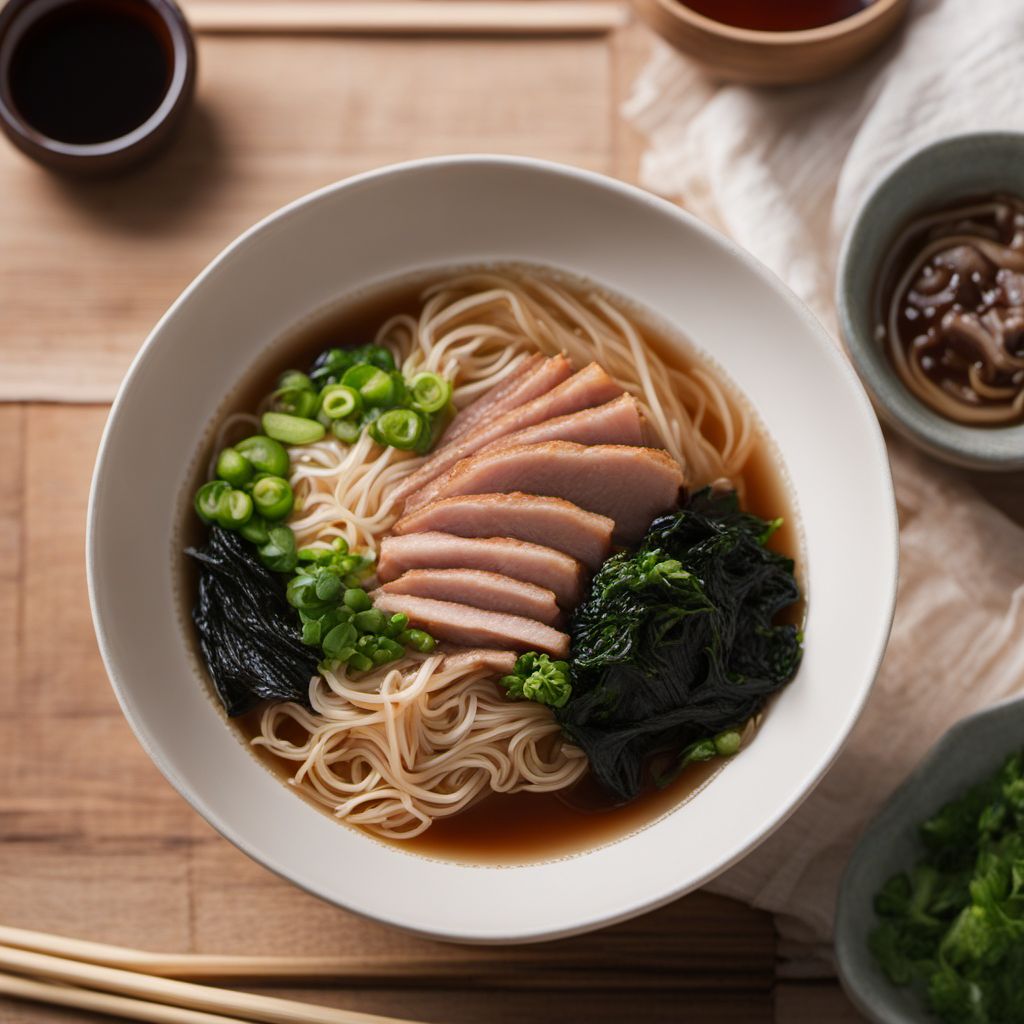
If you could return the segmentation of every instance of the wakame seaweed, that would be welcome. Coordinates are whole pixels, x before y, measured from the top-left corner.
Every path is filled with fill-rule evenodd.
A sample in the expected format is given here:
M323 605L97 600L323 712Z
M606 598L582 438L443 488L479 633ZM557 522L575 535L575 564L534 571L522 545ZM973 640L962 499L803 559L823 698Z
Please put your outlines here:
M741 511L735 493L716 496L706 489L695 495L685 508L657 518L637 550L612 555L595 575L589 594L574 615L571 627L572 697L556 714L567 735L585 751L596 779L616 798L627 802L651 781L653 763L661 764L662 780L687 762L694 747L727 730L738 729L794 676L802 653L799 627L773 623L778 612L800 599L791 560L763 546L776 525Z
M299 619L287 600L284 581L261 564L255 549L234 532L213 525L207 542L201 549L187 548L185 552L199 563L198 601L192 612L203 655L220 700L231 717L243 714L264 699L280 699L308 703L308 684L317 671L318 660L314 649L303 644Z

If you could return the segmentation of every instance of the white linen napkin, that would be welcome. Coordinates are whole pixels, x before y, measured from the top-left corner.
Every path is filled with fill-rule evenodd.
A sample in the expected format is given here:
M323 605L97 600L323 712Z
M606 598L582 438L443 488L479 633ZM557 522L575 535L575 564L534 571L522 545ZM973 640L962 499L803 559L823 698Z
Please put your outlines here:
M870 61L826 83L772 90L711 83L683 58L659 42L623 112L650 140L642 165L642 181L653 190L681 198L687 208L726 232L783 278L835 333L834 276L838 245L855 209L879 171L902 153L949 133L988 128L1024 129L1024 8L1020 0L917 0L905 30ZM839 877L858 834L879 805L950 724L972 711L1024 689L1024 529L983 500L970 475L947 469L889 437L901 524L901 579L893 635L876 688L852 737L827 778L786 824L751 855L708 887L778 914L790 975L826 972Z

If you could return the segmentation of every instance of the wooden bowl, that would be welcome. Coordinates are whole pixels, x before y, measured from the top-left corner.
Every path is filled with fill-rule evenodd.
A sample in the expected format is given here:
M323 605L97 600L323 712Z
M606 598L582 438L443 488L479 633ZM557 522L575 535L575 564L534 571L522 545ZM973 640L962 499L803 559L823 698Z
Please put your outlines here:
M780 32L743 29L715 21L692 10L679 0L633 0L636 12L659 34L713 77L751 84L784 85L813 81L838 73L873 50L899 25L909 8L910 0L876 0L863 10L837 22L809 30Z

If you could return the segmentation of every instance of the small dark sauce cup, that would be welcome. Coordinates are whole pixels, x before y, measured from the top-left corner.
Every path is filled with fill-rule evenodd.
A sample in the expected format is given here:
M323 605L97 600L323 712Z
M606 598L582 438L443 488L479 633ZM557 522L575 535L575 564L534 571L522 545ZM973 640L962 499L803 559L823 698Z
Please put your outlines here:
M60 172L92 174L115 171L151 156L169 140L190 106L195 87L196 49L187 21L173 0L9 0L0 11L0 126L15 146L37 162Z

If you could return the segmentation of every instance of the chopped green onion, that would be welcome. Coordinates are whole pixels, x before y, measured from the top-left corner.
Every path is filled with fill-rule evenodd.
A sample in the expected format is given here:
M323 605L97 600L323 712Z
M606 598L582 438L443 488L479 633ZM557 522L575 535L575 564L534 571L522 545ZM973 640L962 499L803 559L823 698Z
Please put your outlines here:
M391 616L385 629L385 635L392 639L398 638L406 630L408 623L408 617L404 614L398 613Z
M316 580L315 587L315 591L317 599L323 602L332 601L337 598L342 588L341 581L337 576L329 573L325 573Z
M331 425L331 430L336 438L346 444L354 444L359 438L362 431L361 426L357 423L344 420L334 420Z
M343 649L350 648L356 639L356 629L351 623L343 622L334 627L323 637L322 646L324 654L332 660L336 660Z
M216 522L225 529L237 529L245 525L251 518L253 514L253 500L243 491L233 489L222 495L217 509Z
M414 450L424 437L426 430L426 420L418 413L409 409L392 409L382 414L373 424L373 434L381 443L403 450Z
M412 647L420 653L430 653L436 646L436 640L426 632L416 629L405 631L399 638L400 642Z
M317 415L320 404L318 392L304 388L292 388L280 388L274 392L271 398L272 407L275 412L292 415L303 418L311 418Z
M357 613L354 618L355 625L362 633L375 634L379 634L383 632L387 624L387 620L384 614L377 609L372 608Z
M361 412L363 403L359 391L349 386L342 384L336 384L325 387L321 394L321 408L325 415L332 420L345 419Z
M241 487L253 477L255 471L251 462L235 448L227 447L219 454L216 466L216 472L218 477L236 487Z
M730 730L718 734L714 739L714 746L717 754L724 756L731 756L737 753L740 748L742 738L740 732L734 730Z
M275 440L263 435L254 435L236 444L234 448L250 462L256 471L283 477L288 474L290 466L289 456L285 448Z
M381 407L389 405L394 399L396 387L395 382L389 373L370 364L363 364L350 368L342 378L341 383L358 391L366 405Z
M292 572L297 564L297 556L294 535L289 526L272 526L268 531L268 539L266 543L258 548L260 559L267 568L276 572Z
M292 369L284 372L278 380L278 389L300 389L312 391L316 389L310 377L301 371Z
M369 611L372 607L372 603L366 591L360 588L347 588L344 594L343 601L345 606L358 613Z
M451 395L451 386L447 380L436 373L425 371L415 375L410 384L411 397L413 405L420 411L427 414L432 414L441 410L447 405Z
M372 668L374 663L371 658L357 651L356 650L349 658L347 663L349 667L357 671L366 671Z
M267 520L274 521L283 519L291 512L294 505L294 494L288 481L281 477L275 476L264 476L256 482L252 490L252 499L257 512Z
M254 514L239 530L240 535L246 540L255 545L260 546L266 544L269 538L268 525L264 519L258 514Z
M228 482L221 480L213 480L200 487L196 494L194 501L194 506L197 513L204 522L209 523L216 521L221 501L232 489Z
M272 439L290 445L302 445L312 443L322 439L325 433L325 427L316 420L274 412L263 413L261 421L264 432Z

